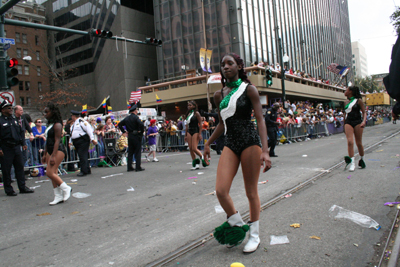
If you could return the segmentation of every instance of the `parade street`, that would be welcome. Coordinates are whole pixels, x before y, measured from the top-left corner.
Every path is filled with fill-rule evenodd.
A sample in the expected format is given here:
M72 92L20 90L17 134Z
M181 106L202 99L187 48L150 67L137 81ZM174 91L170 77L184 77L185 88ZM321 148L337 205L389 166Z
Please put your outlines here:
M73 188L72 194L81 193L92 194L84 198L71 197L67 202L54 206L47 204L54 198L51 183L44 177L27 180L27 187L35 187L35 193L8 197L0 190L1 215L0 222L2 233L0 237L0 266L145 266L210 233L227 219L225 213L216 213L215 206L220 206L214 194L216 171L219 157L213 150L210 166L192 172L189 152L157 154L159 163L142 161L143 172L126 172L126 166L109 168L92 168L92 174L85 177L78 177L74 174L65 175L61 178ZM259 193L262 205L277 196L318 174L325 174L316 180L261 212L260 225L261 245L255 253L248 255L242 254L243 244L232 250L220 245L213 239L170 262L167 266L227 266L234 262L242 262L246 267L253 266L362 266L377 265L396 212L395 207L384 206L385 202L398 201L399 197L400 154L400 128L395 124L386 124L365 128L363 139L367 169L357 169L353 172L343 171L344 165L329 171L331 167L343 161L343 156L347 155L347 145L344 133L287 145L276 146L276 154L280 157L272 158L272 170L260 175ZM381 225L381 230L368 229L347 220L335 220L329 217L329 209L333 204L371 217ZM240 167L230 192L237 209L243 214L249 211L244 189ZM289 244L270 245L270 235L287 235ZM368 147L392 135L396 134L369 150ZM289 227L294 223L300 223L300 228ZM309 238L316 235L321 240Z

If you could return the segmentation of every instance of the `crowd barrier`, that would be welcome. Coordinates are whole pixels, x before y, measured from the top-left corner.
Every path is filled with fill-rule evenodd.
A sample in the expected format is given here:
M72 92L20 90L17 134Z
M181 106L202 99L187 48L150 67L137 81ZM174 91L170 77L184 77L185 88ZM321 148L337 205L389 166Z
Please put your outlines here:
M343 133L343 123L337 122L332 123L326 122L318 122L314 124L292 124L278 127L278 142L280 143L304 141L308 139L321 137L339 133ZM117 146L118 139L122 136L118 133L110 133L99 139L97 145L91 144L89 148L89 162L91 167L96 166L106 166L111 167L123 164L125 156L127 156L128 148L119 149ZM185 131L178 130L169 132L163 131L159 132L156 138L157 142L156 144L157 152L162 153L188 150L188 145L185 141ZM32 142L26 138L27 150L23 151L24 160L26 169L37 169L41 170L44 166L41 162L41 157L44 150L45 142L35 138ZM75 147L69 144L69 135L62 136L62 141L66 149L66 154L64 160L60 165L59 172L62 174L78 169L79 159ZM213 131L207 130L201 132L202 138L198 143L198 147L201 151L211 135ZM390 122L390 118L385 117L374 120L367 120L367 126ZM148 145L148 140L146 136L142 137L142 149L143 153L149 152ZM215 148L213 143L212 148Z

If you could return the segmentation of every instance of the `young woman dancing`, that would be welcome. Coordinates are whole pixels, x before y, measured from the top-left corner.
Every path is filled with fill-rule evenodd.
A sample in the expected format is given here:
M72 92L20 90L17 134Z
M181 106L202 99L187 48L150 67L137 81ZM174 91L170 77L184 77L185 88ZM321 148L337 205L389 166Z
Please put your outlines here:
M199 169L200 164L200 160L201 159L203 167L205 167L208 165L204 159L202 154L198 148L199 141L202 140L201 133L201 129L203 129L199 126L201 123L201 118L197 105L195 101L188 101L188 111L186 115L186 123L185 140L188 144L189 149L192 160L192 166L191 170ZM201 158L197 160L196 156L197 155Z
M47 142L45 147L44 154L42 158L42 164L47 163L46 174L51 180L54 190L55 197L53 201L48 204L55 205L62 202L66 201L70 196L72 190L58 175L58 168L65 156L66 150L64 146L61 141L63 123L59 109L52 103L48 103L44 111L44 115L48 122L47 128L45 133Z
M356 142L356 143L360 157L358 164L360 168L365 168L366 166L364 159L364 149L362 143L362 138L363 130L366 124L366 112L364 104L362 100L359 88L355 86L351 86L346 89L344 95L349 99L345 103L345 132L347 140L348 150L348 156L345 156L346 167L345 168L349 167L349 171L355 171L354 142L354 137Z
M272 167L268 150L267 132L262 113L262 109L257 89L251 85L243 68L244 64L242 59L237 55L232 53L224 56L221 61L221 81L223 88L214 94L215 103L218 108L218 113L220 121L212 135L205 145L204 154L207 163L210 158L210 146L221 134L225 132L225 145L218 163L216 182L216 192L219 202L229 218L225 223L215 229L214 236L219 243L232 247L241 243L246 236L246 232L250 229L250 237L244 248L243 253L251 253L257 250L260 243L259 230L260 200L258 194L258 182L261 165L264 173ZM250 220L247 226L243 221L241 215L236 210L229 193L232 182L239 167L241 163L246 193L250 208ZM258 133L251 119L252 109L254 109L258 129Z

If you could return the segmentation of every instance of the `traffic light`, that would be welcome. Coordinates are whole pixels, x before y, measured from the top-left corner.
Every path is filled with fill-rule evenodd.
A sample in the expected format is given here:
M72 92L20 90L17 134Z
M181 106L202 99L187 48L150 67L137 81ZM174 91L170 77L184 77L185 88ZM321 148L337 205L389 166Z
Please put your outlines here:
M266 79L266 86L268 87L272 85L273 84L272 73L270 69L266 69L265 71Z
M19 79L16 77L14 76L18 75L18 70L16 67L18 64L18 60L14 58L11 58L7 57L6 60L6 65L7 81L7 85L10 87L17 85L19 83Z
M106 38L111 38L113 35L111 31L109 31L103 30L103 31L100 29L92 29L91 31L91 35L95 37Z
M146 44L155 45L157 46L162 45L162 40L157 39L153 38L146 38L145 42Z

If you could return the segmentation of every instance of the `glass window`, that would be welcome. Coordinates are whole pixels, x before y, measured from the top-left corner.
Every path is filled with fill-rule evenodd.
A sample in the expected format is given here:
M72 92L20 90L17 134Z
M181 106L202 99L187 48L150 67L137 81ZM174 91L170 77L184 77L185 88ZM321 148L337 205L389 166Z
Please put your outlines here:
M24 98L25 97L20 97L20 105L23 106L25 105Z
M170 20L169 18L165 20L162 20L161 23L161 28L162 40L165 41L169 41L171 37L169 33L170 25Z
M37 67L37 76L41 76L41 67Z
M24 49L23 52L24 57L28 56L28 50L26 49Z
M42 91L42 82L38 82L38 91Z
M26 34L22 34L22 41L25 45L27 42L27 35Z
M24 82L23 81L19 81L19 90L21 90L22 91L24 86Z
M229 26L223 26L218 29L218 34L220 45L222 45L229 44L231 36L230 35Z
M21 49L19 48L16 49L17 54L17 58L21 58Z
M38 51L36 51L36 59L39 60L40 60L40 52Z
M39 45L39 36L35 35L35 45Z
M27 92L30 88L30 83L31 82L27 81L25 83L25 89Z
M18 74L22 75L22 66L18 65L17 64Z
M167 58L172 57L172 47L171 42L165 42L164 44L163 42L163 47L164 57Z
M185 36L193 33L192 22L192 13L186 13L182 14L182 22L183 36Z
M228 25L229 23L229 8L227 2L227 0L225 0L218 3L217 4L217 14L218 14L217 18L217 22L218 26Z
M172 31L172 39L182 38L181 25L180 16L176 16L172 18L171 33Z
M191 10L191 2L187 0L181 0L181 5L180 3L181 11L182 12L186 12Z
M16 33L18 32L14 33L16 34L16 42L20 42L20 33Z
M185 54L194 52L194 45L193 38L190 36L186 37L184 37L183 40L183 44L184 52Z
M23 74L28 75L29 75L29 66L24 66L24 71L25 73Z
M194 30L193 28L194 33L202 31L203 25L202 27L203 20L202 13L201 9L195 9L197 10L193 10L193 24Z
M32 105L31 104L31 97L26 97L26 101L28 106Z

